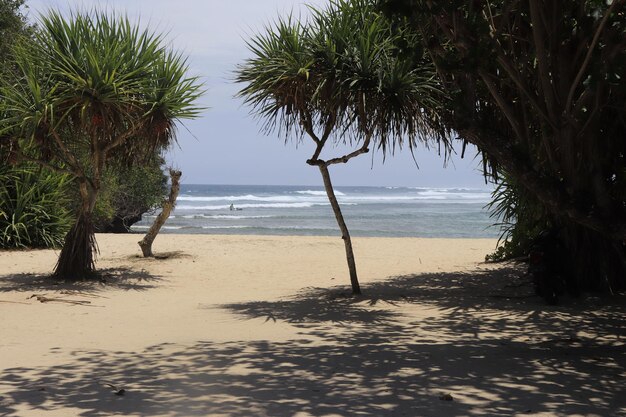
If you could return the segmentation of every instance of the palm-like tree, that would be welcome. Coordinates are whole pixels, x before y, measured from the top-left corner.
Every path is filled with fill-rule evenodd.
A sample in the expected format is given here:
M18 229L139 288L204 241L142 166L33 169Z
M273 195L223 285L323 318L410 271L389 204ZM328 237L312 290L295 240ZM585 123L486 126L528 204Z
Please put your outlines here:
M336 0L325 9L311 9L311 19L306 22L295 21L291 16L279 20L264 33L253 38L248 44L253 56L238 68L236 81L247 84L239 93L265 123L265 131L276 131L286 138L294 136L301 141L305 134L315 143L314 153L306 162L320 170L328 197L344 240L353 294L360 294L360 290L350 235L334 193L329 170L330 165L345 163L357 156L368 152L372 145L382 149L383 155L405 144L412 150L418 141L427 142L431 139L440 139L447 150L447 136L430 127L436 126L437 112L445 98L434 79L434 70L412 51L410 56L401 48L409 34L400 28L393 28L385 18L376 13L370 0ZM343 155L321 159L326 143L339 143L349 144L354 150Z
M0 87L0 133L6 145L10 142L11 156L33 161L57 171L69 172L77 182L81 199L76 223L67 236L55 270L56 277L74 280L80 279L94 271L96 246L92 223L92 215L107 162L112 158L136 161L170 145L175 139L175 126L179 119L196 117L200 110L194 103L202 92L196 78L188 76L186 62L182 56L168 49L162 37L147 30L142 31L125 17L94 11L87 13L74 13L68 18L54 11L41 18L40 27L34 42L18 45L14 52L18 69L11 80L5 80Z

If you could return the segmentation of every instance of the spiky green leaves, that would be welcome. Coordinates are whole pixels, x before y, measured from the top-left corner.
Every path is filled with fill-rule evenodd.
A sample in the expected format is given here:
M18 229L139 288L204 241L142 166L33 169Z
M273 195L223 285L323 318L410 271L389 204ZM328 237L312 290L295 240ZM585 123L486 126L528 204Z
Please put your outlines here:
M180 55L169 50L162 37L131 23L126 17L94 11L88 13L76 12L67 17L53 11L41 18L39 30L34 41L17 46L15 52L18 70L13 79L4 81L0 89L2 120L0 129L3 133L33 144L46 143L53 148L53 155L66 164L71 164L70 158L64 154L63 147L73 153L80 142L94 149L115 151L128 157L166 146L174 140L174 125L179 119L195 117L201 109L195 104L201 92L200 85L195 77L190 77L185 59ZM36 132L42 132L43 140L36 141Z
M49 173L31 164L24 164L19 167L0 166L0 248L59 247L72 223L72 216L70 210L70 202L67 196L67 190L69 179L67 175Z
M265 128L269 130L277 129L286 136L293 132L303 133L302 122L309 122L313 125L325 126L330 119L336 121L336 140L359 141L369 135L385 153L407 143L411 148L418 140L441 139L447 144L447 134L438 130L438 109L445 104L446 98L434 76L433 65L421 57L408 56L402 46L415 43L406 41L412 34L400 27L392 27L389 21L376 12L374 5L368 0L336 0L324 9L311 9L311 17L305 22L297 22L290 16L279 20L247 43L253 56L238 68L237 81L247 84L239 93L265 123Z

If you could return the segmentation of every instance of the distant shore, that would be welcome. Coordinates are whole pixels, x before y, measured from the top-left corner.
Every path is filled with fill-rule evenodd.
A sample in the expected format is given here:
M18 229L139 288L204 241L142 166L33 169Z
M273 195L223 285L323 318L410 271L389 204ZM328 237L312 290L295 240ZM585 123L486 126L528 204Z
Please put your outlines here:
M356 260L364 296L351 299L342 238L338 237L182 235L158 235L153 248L158 259L141 259L137 235L98 234L100 283L58 284L45 279L56 263L56 250L0 252L0 415L10 417L135 415L140 416L283 416L354 415L355 411L366 416L549 415L618 415L625 410L619 366L609 367L585 362L586 356L565 355L577 346L593 346L595 358L614 348L617 323L601 317L623 317L623 307L582 310L565 306L556 314L537 313L542 301L530 296L532 289L524 285L523 271L511 265L483 264L484 256L493 251L497 239L353 238ZM603 378L602 391L594 389L597 378ZM566 352L558 356L551 347Z

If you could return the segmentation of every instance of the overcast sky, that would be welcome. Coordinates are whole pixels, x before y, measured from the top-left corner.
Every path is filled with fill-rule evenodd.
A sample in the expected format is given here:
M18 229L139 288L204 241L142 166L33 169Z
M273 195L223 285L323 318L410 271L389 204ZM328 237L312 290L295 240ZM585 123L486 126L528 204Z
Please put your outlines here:
M233 97L241 86L232 82L234 69L249 56L244 40L281 14L292 12L296 15L306 15L305 3L322 7L327 0L80 0L26 0L29 15L32 20L52 7L65 12L96 7L125 12L132 20L138 20L153 31L166 32L174 48L188 55L192 73L201 77L207 90L201 104L209 108L198 120L185 121L178 134L179 146L167 154L168 162L183 171L184 183L234 184L321 185L321 178L317 168L308 166L305 162L313 153L312 141L305 141L296 148L292 142L286 143L275 134L269 136L259 132L261 124L249 114L249 109ZM362 155L345 165L332 167L331 174L336 185L463 187L486 188L478 168L480 160L473 158L475 152L469 152L463 160L455 156L445 169L435 149L420 149L416 154L417 168L408 150L388 158L383 165L381 155L376 153Z

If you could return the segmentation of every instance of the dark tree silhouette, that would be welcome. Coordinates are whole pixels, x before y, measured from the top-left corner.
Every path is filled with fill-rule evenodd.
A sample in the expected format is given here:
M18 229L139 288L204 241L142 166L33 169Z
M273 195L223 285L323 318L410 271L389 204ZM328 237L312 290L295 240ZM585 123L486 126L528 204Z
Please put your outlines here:
M409 23L419 36L413 47L418 50L426 50L437 70L438 78L451 98L447 106L441 109L445 128L454 131L463 139L478 146L483 153L490 174L504 173L516 192L525 194L510 201L529 201L533 211L546 213L538 220L556 230L567 251L568 259L562 261L572 284L586 288L618 289L626 287L626 129L626 82L626 1L531 0L522 2L509 0L482 2L468 1L381 0L379 5L399 24Z

